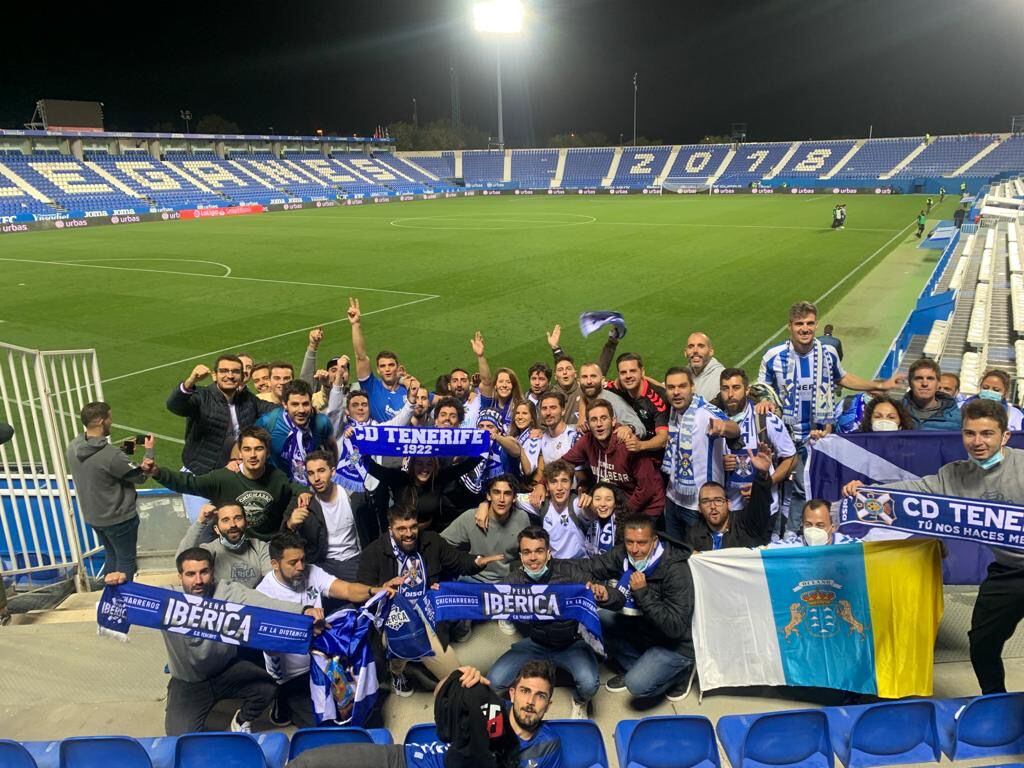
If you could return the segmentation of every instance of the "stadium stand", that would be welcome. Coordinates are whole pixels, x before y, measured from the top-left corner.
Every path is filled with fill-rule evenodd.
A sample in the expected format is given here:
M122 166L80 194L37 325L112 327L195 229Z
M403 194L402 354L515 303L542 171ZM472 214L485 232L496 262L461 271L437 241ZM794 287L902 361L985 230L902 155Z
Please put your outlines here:
M739 145L733 158L717 181L718 184L744 186L764 178L783 158L793 145L789 142L777 143L751 143Z
M96 169L69 157L5 156L3 165L47 199L55 202L62 209L83 211L133 208L143 202L132 192L105 178Z
M926 176L939 176L951 174L975 156L993 141L993 137L989 135L982 136L959 136L937 137L931 140L927 147L895 175L895 177Z
M701 145L683 145L678 148L678 152L672 165L665 177L665 181L675 181L684 183L701 182L705 181L717 172L719 167L728 155L730 149L729 145L718 144L712 145L705 144Z
M1004 139L997 147L974 164L968 168L970 175L986 176L1004 173L1019 173L1024 172L1024 135L1015 135Z
M625 148L622 152L616 173L610 186L637 188L652 187L660 176L671 152L671 147L637 147Z
M561 186L566 188L597 187L606 176L610 168L614 152L613 148L588 148L580 149L574 148L568 150Z
M92 162L101 170L130 189L157 208L178 209L223 205L226 198L202 187L183 174L176 172L172 164L155 160L145 155L129 155L96 157Z
M852 140L837 141L801 142L797 149L776 175L786 177L818 178L824 176L854 147L856 142Z
M866 141L833 178L870 178L875 179L890 171L895 167L923 142L923 137L911 138L875 139Z
M558 162L558 151L551 149L541 149L539 150L518 150L512 152L512 180L522 187L543 189L550 187L556 173Z
M504 167L505 153L497 150L488 150L484 151L466 151L462 153L463 167L463 176L467 184L483 184L501 182L504 177Z
M436 153L412 153L400 158L408 164L413 164L418 168L442 180L455 178L454 159L454 152L440 152Z

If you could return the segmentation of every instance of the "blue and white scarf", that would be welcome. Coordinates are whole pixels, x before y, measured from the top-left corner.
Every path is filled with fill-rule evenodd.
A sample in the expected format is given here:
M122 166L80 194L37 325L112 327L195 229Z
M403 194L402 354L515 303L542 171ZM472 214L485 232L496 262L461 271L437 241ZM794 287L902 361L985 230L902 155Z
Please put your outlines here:
M623 561L623 573L615 587L625 596L625 603L622 609L622 613L635 616L642 615L642 611L636 606L630 585L631 574L637 570L630 561L628 554ZM650 554L642 571L645 576L653 572L664 553L664 547L660 540Z
M693 457L694 429L698 410L707 403L700 395L694 395L693 399L685 412L678 418L673 410L673 418L678 420L678 429L672 432L672 440L667 447L663 458L662 469L671 479L671 486L688 495L696 494L697 488L693 468Z
M301 428L293 423L286 411L282 410L282 419L289 432L282 448L281 457L289 468L289 473L292 481L304 485L308 485L305 469L305 459L307 454L315 449L315 442L310 424L315 416L311 415L310 420L305 428Z
M389 535L392 549L398 564L398 571L397 576L401 576L405 579L400 589L401 594L414 603L420 603L426 594L427 586L427 573L424 559L418 551L408 553L401 549L393 537Z
M312 638L312 617L174 591L134 582L128 582L122 585L105 587L97 607L98 634L126 641L131 625L143 626L199 639L252 648L274 653L308 654Z
M616 528L616 519L614 513L605 520L598 519L594 520L586 535L587 539L587 546L590 556L602 554L611 550L615 544Z
M810 351L809 367L814 379L814 396L811 416L813 424L829 424L835 421L835 384L831 365L820 341L816 339ZM782 384L783 417L785 423L791 427L795 427L801 423L801 408L802 402L797 387L799 380L799 356L790 340L781 354L781 361L785 368L784 380Z
M343 437L337 441L339 458L332 478L333 482L351 493L365 492L365 483L367 476L366 470L362 463L362 454L349 438ZM340 430L342 435L348 428L360 424L350 418L345 418Z

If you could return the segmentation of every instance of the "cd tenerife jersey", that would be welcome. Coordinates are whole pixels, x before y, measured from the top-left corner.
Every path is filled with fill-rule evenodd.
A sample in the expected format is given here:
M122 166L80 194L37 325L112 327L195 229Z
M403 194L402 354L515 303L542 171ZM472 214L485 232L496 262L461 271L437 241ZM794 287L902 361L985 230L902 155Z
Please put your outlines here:
M722 461L724 450L724 439L707 434L711 419L727 419L725 414L696 394L686 410L671 409L668 423L669 437L662 463L662 470L669 477L665 495L675 503L689 509L697 509L699 489L707 482L712 481L724 484L724 472Z
M384 422L394 417L400 412L407 397L407 388L403 385L398 385L395 390L388 389L375 374L371 374L368 378L359 380L360 388L366 392L370 406L371 418L379 422Z
M800 355L794 349L790 341L768 349L762 360L757 379L773 388L782 402L784 422L793 430L793 439L799 446L806 442L812 430L819 429L834 422L835 388L845 375L835 347L816 342L806 354Z
M737 457L737 468L726 475L726 486L730 510L739 510L745 505L740 491L752 482L755 474L748 451L757 452L759 440L759 422L752 403L748 402L744 410L733 419L740 427L740 437L736 440L728 442L726 447L728 451ZM763 417L766 436L773 453L772 472L781 460L795 455L796 448L783 421L776 414L770 413ZM772 489L772 513L778 512L778 487Z

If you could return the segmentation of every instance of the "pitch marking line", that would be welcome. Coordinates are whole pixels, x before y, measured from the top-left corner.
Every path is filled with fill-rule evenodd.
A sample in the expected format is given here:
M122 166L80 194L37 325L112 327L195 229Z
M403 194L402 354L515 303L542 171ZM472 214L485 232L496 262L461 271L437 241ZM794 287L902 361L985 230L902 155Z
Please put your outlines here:
M164 274L220 280L234 280L289 285L352 290L357 291L379 292L399 295L418 296L428 299L439 298L438 295L419 292L412 292L389 289L381 289L362 286L344 285L237 276L233 275L213 275L190 272L129 267L123 267L66 261L57 261L11 258L0 258L0 261L71 267L100 269ZM148 259L137 259L143 261ZM127 261L132 259L123 259Z
M817 305L870 262L894 241L914 226L916 222L911 222L865 259L861 262L824 293L813 302ZM769 344L789 328L787 323L776 330L772 335L768 337L737 364L737 367L741 367L756 355L766 349Z
M68 264L86 264L96 262L165 262L190 263L197 263L208 264L220 267L225 270L224 274L219 276L215 275L208 275L211 277L230 277L233 269L222 263L202 260L182 259L138 257L121 258L107 258L85 259L63 260L59 263Z
M337 319L292 330L261 338L235 343L226 347L206 352L181 359L120 375L102 379L100 383L107 383L121 380L157 370L213 356L225 352L242 349L250 346L309 331L318 327L324 327L348 321L348 317L344 316ZM427 295L418 299L362 313L363 317L397 309L440 298L438 295Z

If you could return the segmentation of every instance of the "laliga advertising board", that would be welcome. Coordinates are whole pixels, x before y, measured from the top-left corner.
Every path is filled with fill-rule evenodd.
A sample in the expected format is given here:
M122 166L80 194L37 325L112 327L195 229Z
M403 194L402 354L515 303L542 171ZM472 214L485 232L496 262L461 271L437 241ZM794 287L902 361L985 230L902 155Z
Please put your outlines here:
M839 525L858 524L905 533L980 542L1012 549L1024 550L1024 507L993 501L903 492L881 488L861 487L854 498L847 498L842 501L839 514Z

